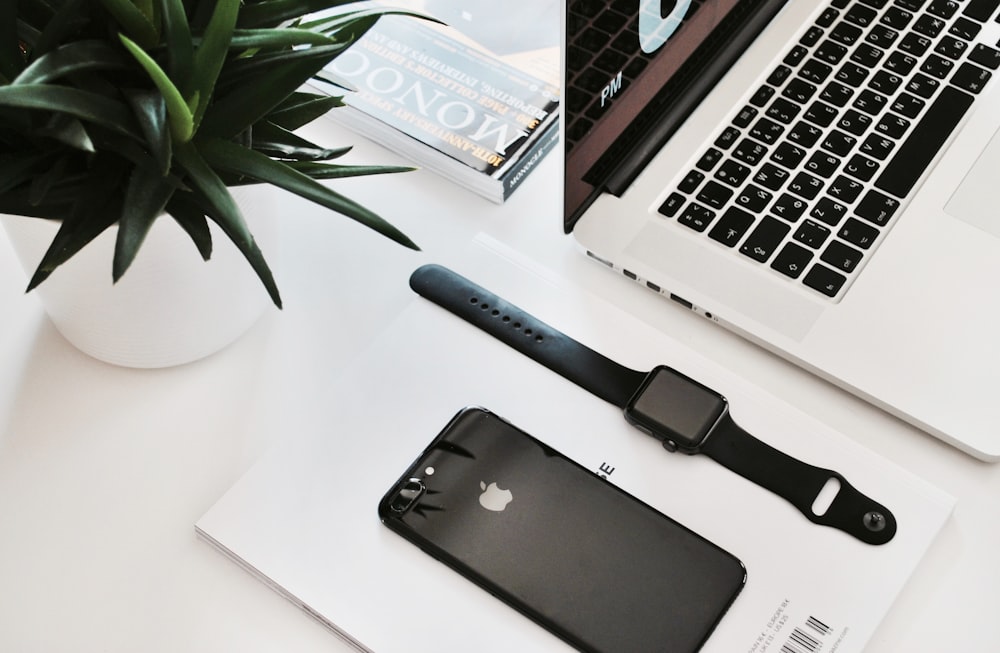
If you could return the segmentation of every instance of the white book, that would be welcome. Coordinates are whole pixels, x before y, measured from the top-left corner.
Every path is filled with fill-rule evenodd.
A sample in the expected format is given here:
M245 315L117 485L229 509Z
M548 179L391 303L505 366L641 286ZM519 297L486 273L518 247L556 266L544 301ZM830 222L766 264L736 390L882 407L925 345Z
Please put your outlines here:
M790 504L706 458L666 453L658 442L628 425L618 410L427 301L417 297L362 355L332 383L310 415L288 414L289 438L248 472L196 525L199 534L296 604L360 648L381 653L571 650L554 636L382 526L375 511L379 499L456 411L469 404L487 407L591 470L607 473L609 480L739 557L749 570L746 586L703 649L707 653L850 653L862 650L950 514L954 500L923 481L663 334L491 241L479 240L457 271L582 342L637 370L665 363L725 394L736 420L750 432L796 458L841 472L854 486L893 510L899 526L895 539L883 546L868 546L839 531L811 524ZM272 381L294 393L294 377Z

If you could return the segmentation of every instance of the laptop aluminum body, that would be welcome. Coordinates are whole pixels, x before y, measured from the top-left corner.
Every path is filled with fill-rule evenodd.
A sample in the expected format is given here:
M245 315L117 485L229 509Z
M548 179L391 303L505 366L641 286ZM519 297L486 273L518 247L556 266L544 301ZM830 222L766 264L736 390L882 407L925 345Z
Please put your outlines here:
M634 83L615 73L592 85L593 103L566 91L566 226L589 256L670 299L778 354L979 459L1000 460L1000 429L994 408L1000 384L1000 209L995 189L1000 183L1000 87L993 74L906 198L877 247L844 290L831 297L772 269L772 261L758 262L660 212L674 182L696 167L705 149L770 75L828 5L814 0L795 0L782 4L705 0L690 17L685 0L672 4L635 0L611 2L636 14L627 29L636 39L658 22L667 37L652 40L642 71ZM1000 47L1000 25L995 7L976 39L994 48ZM568 0L566 30L573 30L574 6L594 3ZM567 80L574 70L573 45L566 54ZM663 118L652 118L643 108L653 104ZM641 4L654 16L638 20ZM572 121L588 111L584 128ZM842 1L837 11L844 13L850 5Z

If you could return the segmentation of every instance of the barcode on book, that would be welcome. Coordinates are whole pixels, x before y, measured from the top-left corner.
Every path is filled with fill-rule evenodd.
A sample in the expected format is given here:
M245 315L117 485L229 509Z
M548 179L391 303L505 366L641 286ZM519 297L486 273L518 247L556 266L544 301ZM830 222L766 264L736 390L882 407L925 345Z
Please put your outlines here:
M817 618L810 615L803 626L794 628L788 639L780 649L781 653L818 653L823 645L823 639L832 629Z

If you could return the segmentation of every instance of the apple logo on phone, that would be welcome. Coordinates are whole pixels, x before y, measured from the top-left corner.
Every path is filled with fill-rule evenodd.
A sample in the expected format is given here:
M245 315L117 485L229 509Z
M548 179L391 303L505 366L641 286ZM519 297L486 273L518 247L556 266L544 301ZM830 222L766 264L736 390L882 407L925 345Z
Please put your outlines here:
M506 509L507 505L512 501L513 497L510 490L499 488L496 482L492 482L487 486L485 482L480 482L480 487L483 491L479 498L479 503L488 510L496 512L500 512Z

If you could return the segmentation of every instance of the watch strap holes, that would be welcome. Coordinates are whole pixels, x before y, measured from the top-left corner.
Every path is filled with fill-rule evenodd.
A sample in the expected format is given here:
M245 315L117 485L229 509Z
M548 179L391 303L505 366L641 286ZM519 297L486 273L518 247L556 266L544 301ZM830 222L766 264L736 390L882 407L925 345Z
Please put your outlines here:
M532 327L527 327L520 321L515 319L509 314L492 305L489 301L486 301L475 295L470 297L468 301L471 306L477 307L482 311L489 314L491 317L496 318L516 331L521 331L524 336L531 338L537 343L541 343L545 340L542 334L536 332Z
M824 516L833 503L840 491L841 487L841 483L839 479L831 476L827 480L818 494L811 507L813 514L819 517Z

